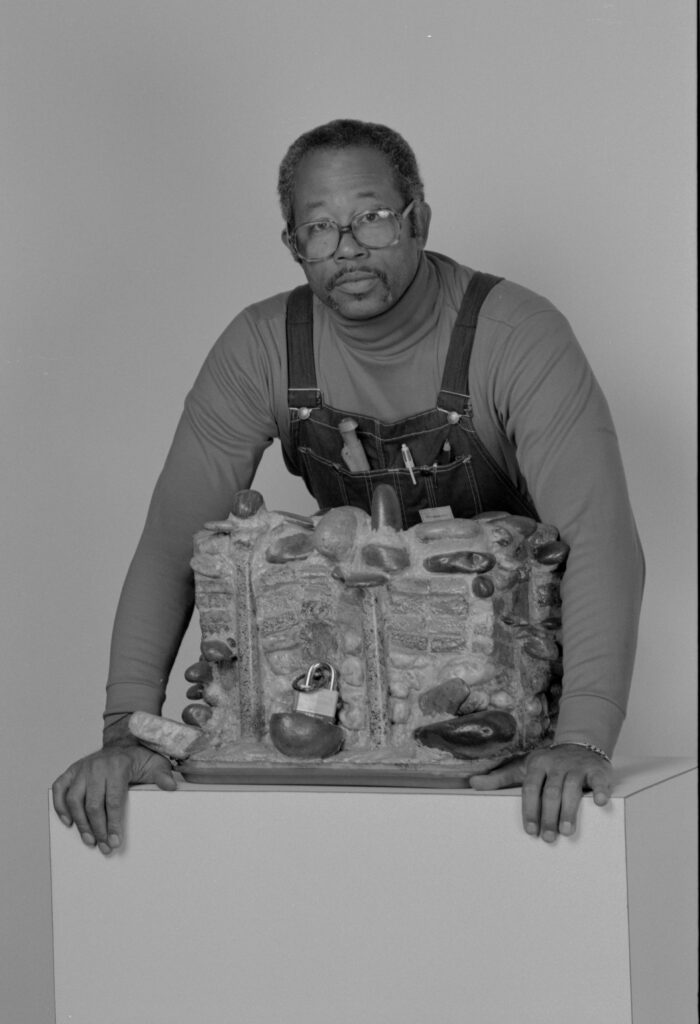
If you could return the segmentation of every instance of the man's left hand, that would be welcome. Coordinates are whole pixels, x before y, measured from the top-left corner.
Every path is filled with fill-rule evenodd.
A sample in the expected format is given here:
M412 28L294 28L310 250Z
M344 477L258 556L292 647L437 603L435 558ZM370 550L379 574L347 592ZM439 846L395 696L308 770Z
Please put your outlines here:
M537 749L496 768L488 774L475 776L470 779L471 788L482 791L522 785L522 812L524 831L533 836L539 835L545 842L554 842L558 834L570 836L575 832L578 809L584 792L592 790L594 802L599 806L607 805L612 791L612 766L603 757L584 747L572 744L563 744L557 747Z

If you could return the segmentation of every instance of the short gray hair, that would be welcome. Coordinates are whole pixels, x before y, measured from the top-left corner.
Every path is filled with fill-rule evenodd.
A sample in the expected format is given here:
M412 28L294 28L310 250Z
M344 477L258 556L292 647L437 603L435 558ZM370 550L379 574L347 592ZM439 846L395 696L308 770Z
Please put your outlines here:
M342 149L354 146L364 146L377 150L386 156L394 174L396 185L406 205L413 200L424 201L424 187L413 150L399 133L385 125L349 119L337 119L315 128L303 134L292 143L280 164L278 180L278 192L282 215L289 228L294 226L293 202L298 165L306 154L316 149Z

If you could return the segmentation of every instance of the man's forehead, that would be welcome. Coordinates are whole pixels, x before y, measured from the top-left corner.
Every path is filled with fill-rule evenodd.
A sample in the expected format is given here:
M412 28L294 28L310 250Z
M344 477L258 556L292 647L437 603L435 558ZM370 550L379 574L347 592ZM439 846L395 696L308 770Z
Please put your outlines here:
M372 148L355 146L342 149L319 149L306 154L300 162L295 176L294 205L299 212L309 213L334 200L373 201L388 202L400 197L397 191L393 169L385 154Z

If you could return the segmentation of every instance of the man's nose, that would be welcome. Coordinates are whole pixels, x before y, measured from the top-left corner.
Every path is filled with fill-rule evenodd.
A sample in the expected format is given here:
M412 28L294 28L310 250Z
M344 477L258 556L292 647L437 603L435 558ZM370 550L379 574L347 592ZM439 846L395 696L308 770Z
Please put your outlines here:
M341 235L334 256L335 259L345 260L346 259L355 259L362 256L367 255L368 250L364 247L355 239L350 226L340 228Z

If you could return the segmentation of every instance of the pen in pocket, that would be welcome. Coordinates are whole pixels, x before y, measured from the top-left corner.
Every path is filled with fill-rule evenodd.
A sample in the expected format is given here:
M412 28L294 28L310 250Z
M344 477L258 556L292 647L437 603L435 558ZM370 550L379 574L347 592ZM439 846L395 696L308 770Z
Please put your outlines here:
M415 469L415 464L410 450L406 444L401 444L401 452L404 464L408 470L413 484L416 484L416 479L414 471Z
M438 462L442 465L447 464L451 461L452 455L452 449L449 441L445 441L439 454L438 458Z

